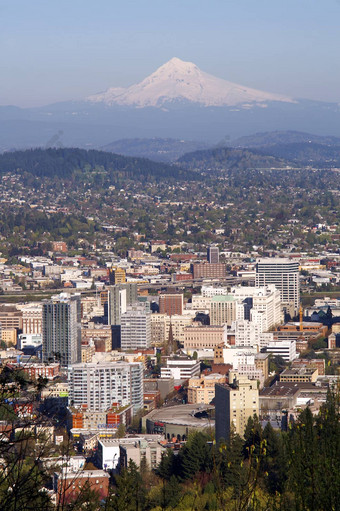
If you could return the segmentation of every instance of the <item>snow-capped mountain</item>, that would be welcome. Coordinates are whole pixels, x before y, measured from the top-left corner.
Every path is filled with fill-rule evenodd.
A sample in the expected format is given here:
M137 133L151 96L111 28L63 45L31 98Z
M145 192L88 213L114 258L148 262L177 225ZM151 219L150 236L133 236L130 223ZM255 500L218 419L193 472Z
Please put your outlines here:
M112 88L101 94L97 94L80 101L68 101L34 108L0 107L0 151L21 147L34 147L55 144L76 147L100 147L122 139L148 139L152 138L192 140L211 144L259 132L290 130L340 136L340 104L291 98L246 87L217 78L200 70L195 64L173 58L141 82L126 88Z
M105 92L87 97L87 100L94 103L101 103L111 106L115 105L132 106L140 108L149 107L163 107L176 101L187 101L208 107L237 106L248 108L253 105L264 106L269 102L295 103L294 99L277 94L264 92L233 83L213 76L200 70L194 63L185 62L178 58L172 58L144 80L127 88L110 88Z

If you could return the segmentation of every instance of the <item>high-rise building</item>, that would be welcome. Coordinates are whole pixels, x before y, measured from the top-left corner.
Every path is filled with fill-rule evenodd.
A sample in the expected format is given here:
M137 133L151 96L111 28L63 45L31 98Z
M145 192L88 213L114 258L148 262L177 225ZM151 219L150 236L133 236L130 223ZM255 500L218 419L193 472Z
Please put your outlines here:
M231 327L233 321L235 321L238 317L238 310L241 308L243 311L243 307L240 301L237 301L234 296L228 295L218 295L212 297L210 305L210 323L214 325L221 325L226 324Z
M256 265L255 283L256 287L262 287L273 283L280 292L282 306L286 312L288 312L293 315L297 314L299 309L300 297L299 268L299 264L298 262L283 258L265 258L258 261Z
M219 263L219 250L217 246L211 245L207 247L207 261L212 264Z
M121 347L123 350L140 349L145 349L150 347L151 343L151 310L145 306L147 305L141 303L128 306L126 312L123 313L121 317Z
M121 325L121 315L125 312L128 305L132 305L138 301L137 284L135 283L126 283L122 284L118 284L109 287L108 294L108 325Z
M67 367L74 363L80 362L81 358L81 336L80 303L79 296L73 296L63 293L61 295L55 296L50 301L43 304L43 318L42 325L43 347L43 359L45 362L52 361L59 361L62 367Z
M244 308L244 318L240 319L251 319L252 314L254 315L255 311L263 313L264 323L264 328L266 331L282 322L281 302L280 291L273 284L262 287L250 287L244 286L232 287L230 293L235 299L242 300Z
M230 437L231 427L238 434L243 436L247 422L249 418L259 414L259 393L256 380L249 380L247 377L239 375L239 379L228 385L216 384L215 389L215 414L216 442L223 438L228 441Z
M111 408L113 405L121 407L132 404L135 412L143 407L143 364L138 362L131 363L119 361L116 362L79 363L70 366L68 370L69 392L69 405L80 410L85 408L90 411L103 412Z
M177 315L183 315L183 294L179 293L165 293L159 295L159 314L166 314L170 316Z

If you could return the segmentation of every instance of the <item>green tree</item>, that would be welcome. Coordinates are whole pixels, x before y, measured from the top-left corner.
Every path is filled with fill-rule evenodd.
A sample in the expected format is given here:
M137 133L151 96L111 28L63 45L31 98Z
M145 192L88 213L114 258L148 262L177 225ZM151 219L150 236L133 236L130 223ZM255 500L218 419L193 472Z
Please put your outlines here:
M143 480L134 462L130 461L129 466L121 471L120 475L115 476L115 485L114 492L111 496L107 504L107 511L142 511L144 508L146 497L146 493Z

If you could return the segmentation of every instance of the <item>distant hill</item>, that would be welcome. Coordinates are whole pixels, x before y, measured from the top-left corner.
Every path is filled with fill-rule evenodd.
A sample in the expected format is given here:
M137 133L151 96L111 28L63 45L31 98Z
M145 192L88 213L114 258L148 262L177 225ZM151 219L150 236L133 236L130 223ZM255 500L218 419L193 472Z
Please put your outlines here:
M311 142L300 143L278 144L257 149L258 152L267 155L271 155L277 158L283 158L300 164L309 165L322 165L328 167L340 167L340 145L333 145L319 144Z
M117 140L102 147L102 150L128 156L134 156L146 158L156 161L169 163L173 162L186 153L210 147L207 143L194 141L179 140L168 138L164 139L160 138L135 138L131 139L125 139Z
M222 141L219 145L248 148L265 147L280 144L288 144L311 143L340 146L340 138L331 136L323 136L297 131L287 130L289 131L277 131L256 133L248 136L244 136L232 141Z
M133 158L96 150L88 150L73 148L56 149L50 148L47 149L35 149L23 151L6 152L0 156L0 175L8 172L17 173L27 173L37 177L58 178L65 180L71 179L76 173L102 173L113 179L117 176L143 180L151 178L158 179L172 178L178 180L188 180L197 178L197 174L177 167L141 158Z
M235 170L239 171L254 168L258 169L263 168L283 168L287 166L287 162L282 159L269 155L260 154L259 152L246 149L222 148L217 148L199 151L186 154L178 159L178 164L187 169L192 170L221 171Z

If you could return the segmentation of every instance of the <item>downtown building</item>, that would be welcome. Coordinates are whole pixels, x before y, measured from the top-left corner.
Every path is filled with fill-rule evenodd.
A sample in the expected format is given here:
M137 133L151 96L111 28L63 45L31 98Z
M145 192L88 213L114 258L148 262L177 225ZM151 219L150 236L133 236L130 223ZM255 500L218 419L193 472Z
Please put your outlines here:
M219 262L219 249L217 246L211 245L207 247L207 259L208 263L213 264L218 264Z
M256 265L255 284L256 287L261 287L273 284L280 291L282 306L285 312L295 315L298 313L300 301L299 263L285 258L265 258L259 260Z
M159 314L166 314L170 316L177 315L183 315L183 294L179 293L163 293L159 295Z
M121 283L109 287L108 292L108 325L121 325L121 315L126 312L128 305L132 305L138 301L137 283Z
M147 349L151 346L151 310L145 306L148 304L139 303L128 306L126 311L121 316L121 349L124 350Z
M231 429L237 434L243 437L248 420L255 415L259 416L259 392L256 380L250 380L245 376L239 375L237 380L228 385L216 384L215 389L215 426L216 432L215 437L217 442L221 439L228 441L230 437Z
M43 354L43 360L45 363L52 362L60 362L61 368L66 368L73 364L81 361L81 309L79 296L63 293L52 297L51 301L43 303L42 326Z
M69 406L78 410L84 410L92 412L105 412L109 410L114 406L118 408L133 406L133 411L136 412L143 407L143 364L138 362L132 363L119 361L115 362L79 363L69 367L68 371L69 393Z

